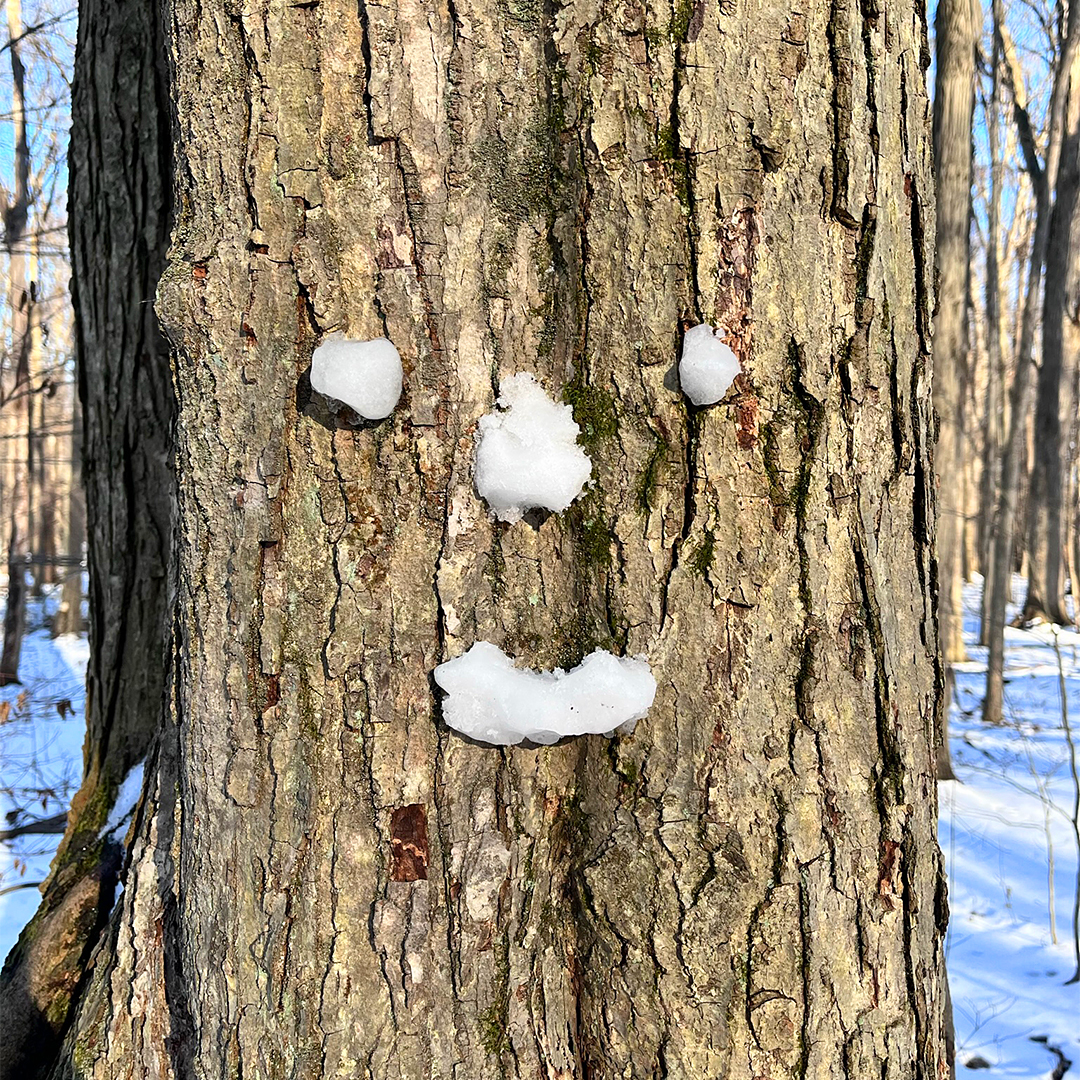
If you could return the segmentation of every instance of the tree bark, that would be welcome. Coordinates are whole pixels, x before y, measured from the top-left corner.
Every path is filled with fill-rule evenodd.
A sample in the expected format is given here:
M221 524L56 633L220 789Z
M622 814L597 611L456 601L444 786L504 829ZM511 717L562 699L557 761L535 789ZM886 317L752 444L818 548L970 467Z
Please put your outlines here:
M939 488L937 537L939 608L939 629L946 665L967 659L962 636L962 565L966 512L964 492L965 448L965 394L969 348L967 315L969 283L972 164L972 132L975 84L975 48L981 25L981 11L972 0L939 0L935 22L936 70L933 123L936 195L936 255L937 304L934 315L934 363L933 398L938 425L934 456L935 473Z
M1067 570L1072 599L1074 620L1080 617L1080 214L1074 214L1071 247L1071 261L1067 291L1068 301L1064 325L1066 369L1063 383L1064 389L1061 413L1064 422L1066 457L1065 490L1064 504L1066 521L1066 550Z
M928 403L933 219L922 11L834 1L799 15L776 5L653 7L509 2L221 6L178 0L171 8L178 131L177 222L158 305L176 348L179 584L173 714L151 766L119 903L55 1076L591 1077L834 1075L931 1078L945 1071L940 947L946 899L935 832L934 750L944 687L930 587L936 575ZM632 736L575 738L549 748L495 748L466 741L442 725L430 672L483 638L535 666L572 665L595 646L647 656L660 685L655 706ZM472 487L473 434L503 378L525 369L573 405L598 481L568 512L495 525ZM333 330L394 340L406 364L406 393L390 420L364 425L309 390L311 348ZM671 380L683 323L721 323L745 370L728 402L692 410ZM415 851L406 866L398 857L405 819Z
M72 1007L80 997L87 966L111 911L120 868L119 839L103 830L123 778L147 753L162 724L167 702L174 576L173 519L176 495L171 459L175 405L167 345L160 331L152 303L168 243L171 200L171 133L163 27L157 6L117 0L82 0L72 110L69 211L79 392L84 418L84 453L89 541L91 659L88 672L84 774L38 910L5 963L0 982L0 1011L6 1022L0 1045L0 1076L41 1077L53 1066Z

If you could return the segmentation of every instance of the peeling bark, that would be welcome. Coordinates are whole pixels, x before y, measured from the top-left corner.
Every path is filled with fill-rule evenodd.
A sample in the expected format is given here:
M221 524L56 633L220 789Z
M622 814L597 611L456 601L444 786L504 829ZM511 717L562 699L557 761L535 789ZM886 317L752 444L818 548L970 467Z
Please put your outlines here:
M125 888L55 1075L412 1077L941 1076L945 1067L941 943L946 903L935 829L934 739L944 688L932 601L936 572L928 416L933 211L923 11L840 1L800 14L769 5L540 5L529 0L398 6L262 2L242 8L178 0L170 8L178 127L177 222L157 305L176 349L180 565L173 712L133 835ZM533 666L572 666L596 646L647 656L660 685L655 706L629 738L583 737L540 749L475 745L443 726L429 673L483 638ZM568 511L508 526L491 521L471 482L475 427L506 376L525 369L574 407L597 481ZM405 363L405 396L389 420L365 424L311 392L306 369L323 333L392 338ZM725 404L693 410L672 381L683 326L706 319L724 326L745 370Z

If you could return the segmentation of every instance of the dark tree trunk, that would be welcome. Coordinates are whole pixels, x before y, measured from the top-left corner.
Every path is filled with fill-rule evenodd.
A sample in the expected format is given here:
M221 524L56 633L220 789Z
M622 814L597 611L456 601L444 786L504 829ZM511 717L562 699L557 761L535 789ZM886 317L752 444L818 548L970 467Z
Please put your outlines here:
M979 644L989 644L988 599L994 592L994 537L993 524L1000 483L1005 427L1005 364L1001 307L1000 260L1001 211L1003 159L1000 146L1000 42L994 33L991 62L991 89L989 101L984 103L990 160L990 185L988 202L985 277L985 329L988 365L984 420L985 437L980 505L980 563L984 580L981 610Z
M82 0L73 101L69 211L79 391L83 412L89 548L91 662L88 673L85 773L39 909L6 962L0 981L0 1010L6 1021L0 1044L0 1075L23 1078L43 1075L52 1064L92 953L111 908L121 859L117 838L101 835L120 784L131 768L146 756L161 725L167 703L173 587L175 480L170 462L175 408L167 346L160 332L152 303L168 243L171 200L171 131L163 31L157 6L125 0Z

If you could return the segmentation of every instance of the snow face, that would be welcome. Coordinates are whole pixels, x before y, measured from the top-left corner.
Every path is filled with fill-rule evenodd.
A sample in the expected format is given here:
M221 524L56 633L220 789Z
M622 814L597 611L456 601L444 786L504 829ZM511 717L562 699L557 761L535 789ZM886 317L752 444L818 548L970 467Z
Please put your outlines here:
M571 670L537 671L516 668L511 658L490 642L478 642L463 655L435 668L435 681L449 695L443 702L443 717L451 727L479 741L497 745L513 745L527 739L540 744L552 744L564 736L584 734L613 734L618 727L632 732L635 721L645 716L653 702L657 684L646 661L617 657L599 648Z
M569 406L555 403L530 374L519 374L504 380L498 404L506 411L485 415L479 422L480 433L475 462L475 482L477 490L501 521L516 522L531 508L543 508L557 512L565 510L581 492L592 471L591 461L576 441L580 433Z
M312 358L310 381L316 391L346 404L366 420L382 420L392 413L401 395L403 372L400 356L395 346L384 337L368 341L355 341L340 339L327 340L315 349Z
M722 399L741 370L741 365L732 350L724 341L726 334L722 328L713 329L709 324L702 324L686 330L679 367L679 378L682 389L694 404L700 406L714 404Z

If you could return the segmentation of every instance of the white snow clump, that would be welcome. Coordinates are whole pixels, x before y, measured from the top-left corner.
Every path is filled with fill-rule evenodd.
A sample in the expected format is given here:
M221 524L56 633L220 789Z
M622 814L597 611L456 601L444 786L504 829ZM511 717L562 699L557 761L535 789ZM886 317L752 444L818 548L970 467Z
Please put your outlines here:
M714 404L722 399L741 370L741 366L733 351L724 341L726 334L723 328L714 329L709 324L702 324L688 329L685 334L679 368L679 378L682 389L694 404L700 406Z
M591 733L614 734L616 729L632 732L635 721L646 716L656 694L656 682L646 661L619 657L598 648L573 670L536 671L516 668L512 659L491 643L480 641L460 657L438 666L433 673L437 683L449 696L443 701L443 716L449 726L474 739L496 745L514 745L526 739L539 744L551 744L565 736Z
M592 472L592 462L576 441L580 431L569 406L555 403L530 374L521 373L504 380L498 403L505 411L486 414L479 421L480 436L475 459L475 482L478 493L486 500L499 519L517 523L530 508L543 508L558 512L566 509L581 492Z
M403 380L403 371L400 356L395 346L386 337L367 341L355 341L338 338L324 342L315 349L312 358L310 381L315 391L344 403L366 420L381 420L391 414L400 398Z

